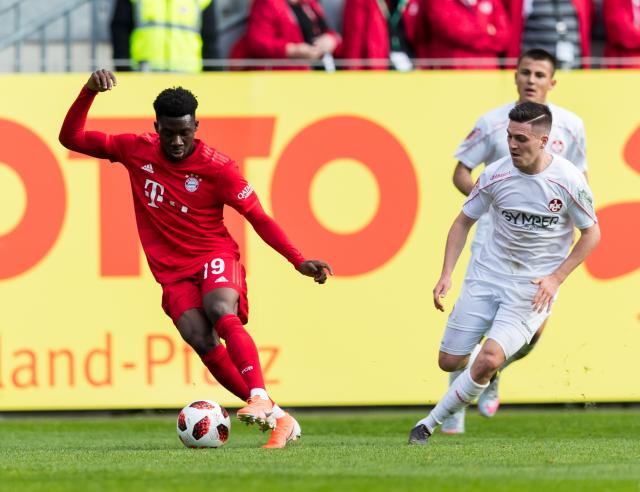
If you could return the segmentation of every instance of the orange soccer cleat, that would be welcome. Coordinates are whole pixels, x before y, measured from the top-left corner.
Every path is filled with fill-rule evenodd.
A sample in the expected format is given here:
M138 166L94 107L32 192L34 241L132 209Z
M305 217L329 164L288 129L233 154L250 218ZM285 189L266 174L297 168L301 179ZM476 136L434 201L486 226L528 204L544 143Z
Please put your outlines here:
M267 449L277 449L284 448L288 442L297 440L301 435L301 428L297 421L289 414L285 413L283 417L276 419L276 426L266 444L261 447Z
M256 395L257 396L250 397L247 403L249 404L237 411L237 418L248 425L251 424L257 423L262 431L264 432L270 429L274 429L276 425L276 420L273 416L273 403L269 400L262 399L261 397Z

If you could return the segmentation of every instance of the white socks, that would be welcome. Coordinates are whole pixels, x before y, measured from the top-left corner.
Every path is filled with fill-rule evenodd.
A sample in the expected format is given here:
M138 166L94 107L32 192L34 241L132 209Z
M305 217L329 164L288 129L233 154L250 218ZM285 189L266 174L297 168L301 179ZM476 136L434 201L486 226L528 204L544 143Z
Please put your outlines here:
M265 389L261 388L254 388L250 390L250 397L258 396L264 400L269 400L268 394ZM276 419L286 416L286 412L280 407L277 404L273 403L273 414Z
M276 404L274 404L273 407L273 414L276 419L278 419L285 416L286 414L284 410Z
M269 400L268 394L267 393L265 389L261 388L252 388L250 391L250 397L259 396L261 399L265 400Z
M430 433L448 417L452 414L465 407L481 394L488 384L480 385L471 379L469 366L454 381L447 392L430 413L427 417L419 421L416 425L424 424Z
M466 367L463 368L456 371L449 372L449 388L453 383L457 379L459 375L463 373L465 369L470 368L473 364L482 347L482 344L477 344L474 348L471 353Z

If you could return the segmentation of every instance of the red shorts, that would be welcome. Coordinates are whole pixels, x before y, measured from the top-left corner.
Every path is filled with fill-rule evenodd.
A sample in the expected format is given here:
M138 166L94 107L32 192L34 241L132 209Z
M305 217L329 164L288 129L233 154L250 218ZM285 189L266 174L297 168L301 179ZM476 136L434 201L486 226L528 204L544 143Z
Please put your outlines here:
M242 264L231 254L222 253L211 256L198 273L190 277L168 284L162 285L163 292L162 301L162 306L165 312L175 323L185 311L196 308L203 309L202 300L205 294L212 290L219 288L232 288L239 292L238 317L244 325L248 322L248 303L246 277L246 273Z

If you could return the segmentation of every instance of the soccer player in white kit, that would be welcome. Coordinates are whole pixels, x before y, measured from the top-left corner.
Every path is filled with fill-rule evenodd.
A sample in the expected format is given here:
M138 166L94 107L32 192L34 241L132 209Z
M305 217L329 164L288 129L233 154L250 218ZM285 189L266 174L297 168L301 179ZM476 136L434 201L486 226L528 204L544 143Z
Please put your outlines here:
M526 101L509 111L507 134L509 155L488 166L481 175L448 233L442 272L433 292L434 306L444 312L442 299L451 287L451 276L471 227L486 212L493 213L493 232L486 240L468 270L458 299L449 317L440 347L439 366L448 372L464 369L427 417L418 421L410 433L409 444L426 444L437 426L479 396L504 362L528 344L548 315L561 283L586 258L599 242L600 232L595 215L591 191L583 175L570 161L545 151L552 125L552 114L547 105ZM484 336L485 341L475 360L467 367L470 353ZM573 247L574 228L580 229L580 237Z
M556 62L554 56L542 49L533 49L522 54L518 61L515 78L519 104L527 101L547 104L553 116L553 123L547 147L547 151L565 158L577 167L586 177L587 169L584 126L582 120L572 112L547 102L547 94L556 84L554 77ZM481 116L467 137L456 150L455 157L458 161L453 177L454 186L465 195L469 195L474 184L471 174L472 170L482 164L489 164L510 154L505 136L509 121L508 113L517 103L510 103L499 107ZM499 371L478 400L478 410L484 417L492 417L497 412L499 405L498 387L500 376ZM470 264L486 239L491 233L492 214L487 214L479 219L471 246L472 256ZM464 432L465 409L449 417L443 424L442 432L448 434L458 434ZM512 362L526 356L534 347L544 328L544 322L540 329L528 344L506 362L501 371ZM455 371L449 375L450 385L462 371Z

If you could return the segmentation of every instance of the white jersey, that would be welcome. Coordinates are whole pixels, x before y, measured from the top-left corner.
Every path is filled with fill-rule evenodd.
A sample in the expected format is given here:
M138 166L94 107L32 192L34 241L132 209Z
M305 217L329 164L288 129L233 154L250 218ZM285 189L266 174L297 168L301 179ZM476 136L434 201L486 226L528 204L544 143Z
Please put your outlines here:
M515 103L509 103L493 110L480 117L474 128L456 150L455 158L471 170L483 163L487 165L509 154L507 139L507 129L509 122L508 113L515 107ZM581 119L572 112L551 104L547 104L552 114L552 128L550 133L546 151L563 157L573 164L583 173L587 171L584 124Z
M534 175L524 174L513 165L510 155L490 165L484 170L463 206L464 214L476 220L491 209L493 220L493 231L481 248L475 261L483 267L499 274L531 279L551 274L565 260L573 241L575 228L584 229L593 226L597 221L594 210L592 193L584 177L575 166L562 157L552 155L552 163L543 171Z
M468 168L473 169L482 164L488 165L506 156L510 155L507 140L507 129L509 122L508 114L517 103L508 103L482 115L476 123L474 128L456 150L455 158ZM581 119L572 112L551 104L547 104L552 114L552 128L550 133L546 151L563 157L573 164L583 173L587 171L584 124ZM471 248L473 259L491 232L492 217L488 213L478 221Z

